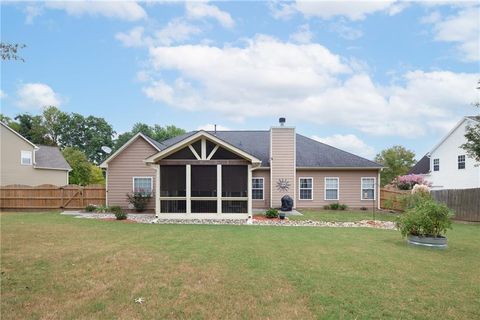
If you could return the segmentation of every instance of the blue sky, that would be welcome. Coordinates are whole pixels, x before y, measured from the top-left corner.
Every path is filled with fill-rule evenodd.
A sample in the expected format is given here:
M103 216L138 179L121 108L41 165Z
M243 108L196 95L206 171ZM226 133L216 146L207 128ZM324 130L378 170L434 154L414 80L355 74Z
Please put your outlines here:
M475 2L409 2L391 1L363 2L170 2L166 1L132 2L1 2L1 41L27 44L21 53L26 62L13 61L1 62L1 112L12 117L21 112L40 113L43 105L55 104L65 111L105 117L118 133L129 130L135 122L165 125L172 124L190 130L209 127L213 124L230 129L269 129L281 115L302 134L369 158L384 148L398 143L415 151L418 158L425 153L464 115L475 112L470 104L479 98L476 83L479 78L479 5Z

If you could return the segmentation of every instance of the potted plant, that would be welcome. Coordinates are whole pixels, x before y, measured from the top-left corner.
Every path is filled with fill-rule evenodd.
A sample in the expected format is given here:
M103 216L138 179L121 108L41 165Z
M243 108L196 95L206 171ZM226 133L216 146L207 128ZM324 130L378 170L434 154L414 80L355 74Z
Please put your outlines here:
M280 211L279 213L279 217L281 220L285 219L286 215L287 214L283 211Z
M409 244L441 248L447 248L447 237L445 236L447 229L451 229L451 221L452 213L446 205L438 203L431 199L424 199L423 201L419 202L413 207L410 208L397 219L397 226L403 236L407 238Z

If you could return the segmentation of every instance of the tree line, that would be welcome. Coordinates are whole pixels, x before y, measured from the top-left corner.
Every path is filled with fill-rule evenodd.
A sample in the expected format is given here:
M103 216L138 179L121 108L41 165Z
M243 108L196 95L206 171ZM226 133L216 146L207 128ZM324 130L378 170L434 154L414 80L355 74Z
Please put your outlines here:
M183 129L171 125L164 127L157 125L150 126L143 123L136 123L131 130L116 136L113 126L103 118L92 116L84 116L78 113L70 113L62 111L54 106L44 107L42 114L32 115L28 113L19 114L12 119L0 113L0 120L24 137L36 145L58 146L62 151L63 155L72 168L70 175L70 183L84 185L95 183L105 183L101 169L96 166L109 156L102 150L102 146L108 147L115 151L136 134L140 132L160 142L184 133Z

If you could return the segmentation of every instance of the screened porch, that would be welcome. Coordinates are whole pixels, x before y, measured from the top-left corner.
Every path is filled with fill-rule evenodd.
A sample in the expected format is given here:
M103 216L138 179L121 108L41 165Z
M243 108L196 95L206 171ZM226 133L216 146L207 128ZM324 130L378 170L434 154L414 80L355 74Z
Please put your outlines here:
M249 191L249 165L208 164L186 164L184 165L159 165L160 181L160 213L248 213Z

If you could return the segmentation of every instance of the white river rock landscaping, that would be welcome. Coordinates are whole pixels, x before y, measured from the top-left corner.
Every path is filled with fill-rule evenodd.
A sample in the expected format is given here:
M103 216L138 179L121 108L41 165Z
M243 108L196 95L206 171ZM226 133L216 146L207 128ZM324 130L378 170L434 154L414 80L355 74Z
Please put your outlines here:
M329 227L372 228L392 230L396 230L395 223L390 221L366 220L351 222L332 222L308 220L271 220L251 220L251 223L247 223L247 220L239 219L237 220L231 219L165 219L157 218L152 214L128 214L128 220L134 221L138 223L157 224L198 224L225 225L242 225L265 226L288 227ZM66 212L61 213L63 214L75 216L75 218L99 219L115 219L115 215L107 213Z

